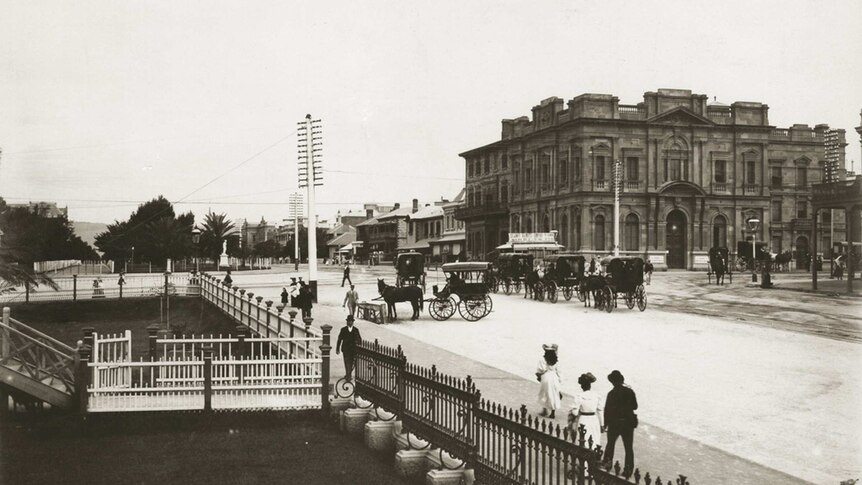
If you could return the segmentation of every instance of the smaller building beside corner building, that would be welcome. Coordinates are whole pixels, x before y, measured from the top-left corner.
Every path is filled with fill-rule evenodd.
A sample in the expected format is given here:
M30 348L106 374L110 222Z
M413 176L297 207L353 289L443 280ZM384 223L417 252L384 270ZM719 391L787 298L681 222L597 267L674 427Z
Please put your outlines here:
M486 259L499 246L507 242L509 233L558 232L558 242L568 250L601 257L613 251L614 172L619 169L620 197L620 254L649 257L658 269L705 269L709 248L717 246L736 252L737 242L752 240L746 222L754 217L762 221L754 237L766 243L773 254L792 250L799 258L810 257L812 221L811 186L824 180L829 158L843 160L843 130L830 130L828 125L795 124L787 128L778 128L769 124L768 106L758 102L735 102L729 105L709 100L706 96L679 89L663 89L645 93L642 102L626 106L611 94L583 94L568 101L552 96L533 108L531 116L502 120L500 140L460 153L465 162L466 192L464 205L454 215L465 222L467 257L477 260ZM825 214L816 236L818 250L844 239L844 216L836 214L834 226ZM826 141L831 142L827 159Z

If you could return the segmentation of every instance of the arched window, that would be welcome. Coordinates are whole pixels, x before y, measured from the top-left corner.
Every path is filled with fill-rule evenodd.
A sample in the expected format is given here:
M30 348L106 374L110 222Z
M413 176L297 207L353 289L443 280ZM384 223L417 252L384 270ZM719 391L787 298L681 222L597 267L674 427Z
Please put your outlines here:
M597 215L595 218L594 227L593 242L594 250L601 251L605 250L605 219L603 215Z
M564 214L561 216L560 229L560 243L564 246L568 247L569 238L568 227L568 216Z
M639 220L636 214L629 214L625 220L625 229L624 242L626 251L635 251L639 250Z
M543 218L542 232L546 232L544 233L550 232L551 228L550 227L550 220L548 215L545 215Z
M577 214L574 218L573 224L572 245L572 249L581 249L581 215Z
M712 247L727 247L727 221L725 217L721 215L717 215L713 221L712 243Z
M511 232L517 233L521 233L520 222L520 218L517 214L512 216Z
M532 233L533 231L532 219L528 216L525 221L525 226L524 226L526 234L527 233Z

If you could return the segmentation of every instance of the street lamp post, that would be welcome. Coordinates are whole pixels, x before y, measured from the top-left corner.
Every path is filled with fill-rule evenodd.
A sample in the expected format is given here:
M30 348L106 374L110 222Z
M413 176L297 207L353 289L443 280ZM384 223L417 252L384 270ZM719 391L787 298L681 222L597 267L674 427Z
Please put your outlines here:
M620 248L620 201L621 168L621 161L617 158L614 163L614 227L614 256L619 258Z
M752 282L755 283L757 282L756 268L755 261L756 263L756 232L760 224L760 220L755 217L751 217L747 222L750 230L752 234L752 257L751 261L752 267Z

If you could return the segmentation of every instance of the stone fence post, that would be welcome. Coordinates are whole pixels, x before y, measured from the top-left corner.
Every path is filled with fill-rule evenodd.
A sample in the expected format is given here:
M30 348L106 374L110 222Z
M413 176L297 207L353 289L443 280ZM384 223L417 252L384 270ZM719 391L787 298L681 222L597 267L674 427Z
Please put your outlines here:
M321 380L321 403L324 416L329 416L330 408L329 396L330 366L330 353L331 349L330 340L331 325L325 324L321 326L322 332L323 332L321 350L322 357Z

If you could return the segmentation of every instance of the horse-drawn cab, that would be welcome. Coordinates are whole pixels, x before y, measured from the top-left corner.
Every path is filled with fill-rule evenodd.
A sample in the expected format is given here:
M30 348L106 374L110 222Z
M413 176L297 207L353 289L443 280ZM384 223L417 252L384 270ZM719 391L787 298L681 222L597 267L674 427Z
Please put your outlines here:
M489 314L493 306L493 302L488 294L489 290L488 278L492 267L490 263L484 262L460 262L443 264L442 269L447 281L446 285L440 290L436 284L432 289L435 297L429 301L429 312L434 320L446 320L454 314L456 308L463 318L470 321L478 320Z
M633 309L636 304L640 311L645 311L647 304L647 298L643 284L644 280L644 260L637 257L614 257L610 256L604 258L601 262L604 274L605 287L596 291L594 296L596 303L596 308L603 309L610 313L616 307L618 294L622 294L629 309Z
M394 263L396 270L396 287L411 286L421 286L423 293L426 291L425 282L425 256L417 252L406 252L397 254Z
M507 295L513 292L519 293L526 277L533 269L533 263L534 255L527 253L502 253L497 260L498 275L499 281Z
M729 250L725 247L714 247L709 250L709 259L708 278L710 283L714 274L716 279L716 284L723 284L725 275L730 276L730 283L732 283L732 275L729 257Z
M560 291L568 302L576 293L582 302L584 297L579 288L584 278L584 271L586 260L584 256L572 253L559 253L544 257L545 269L542 285L549 301L556 304Z

